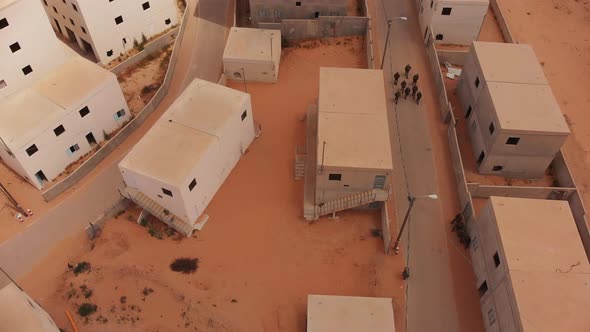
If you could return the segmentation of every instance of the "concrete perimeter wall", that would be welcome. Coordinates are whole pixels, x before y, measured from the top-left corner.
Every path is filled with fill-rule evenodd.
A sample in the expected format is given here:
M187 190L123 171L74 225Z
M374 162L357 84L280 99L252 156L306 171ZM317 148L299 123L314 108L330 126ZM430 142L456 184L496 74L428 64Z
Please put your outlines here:
M74 185L91 171L118 146L141 125L158 106L166 94L178 59L178 54L187 19L189 15L185 9L181 22L181 25L178 32L178 36L175 41L173 50L165 77L162 85L146 106L111 139L79 167L64 179L43 191L42 196L46 201L50 201Z
M507 22L501 9L497 1L498 0L489 0L490 6L495 16L503 36L504 40L508 43L517 43L513 36L508 26Z
M280 26L282 38L289 40L299 40L323 38L333 37L354 36L365 36L367 31L368 17L354 17L332 16L321 16L316 19L283 19L281 24L275 23L259 23L260 28L272 29L276 29Z
M437 53L434 43L434 37L432 34L432 30L433 29L429 28L430 33L427 41L426 42L426 49L429 62L433 76L436 89L438 93L437 98L439 102L440 107L441 117L444 123L447 123L451 121L452 116L451 112L452 108L449 102L444 84L444 78L441 71L440 64Z
M137 64L146 58L150 55L155 53L168 45L173 42L178 33L179 29L180 28L176 27L152 41L146 44L141 52L135 54L121 63L109 70L116 75L120 73L128 68Z
M367 0L363 0L363 11L364 15L368 18L365 38L367 57L368 69L376 69L375 58L375 53L372 33L373 27L373 22L369 13L369 9L368 5Z

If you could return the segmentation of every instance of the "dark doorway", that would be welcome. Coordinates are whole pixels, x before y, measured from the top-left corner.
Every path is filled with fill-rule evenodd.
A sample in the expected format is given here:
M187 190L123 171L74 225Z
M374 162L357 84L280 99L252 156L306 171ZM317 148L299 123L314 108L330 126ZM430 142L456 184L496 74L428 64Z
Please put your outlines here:
M68 37L72 42L77 42L77 39L75 33L67 27L65 27Z
M89 43L85 40L82 38L80 38L80 40L82 44L82 48L84 52L93 54L94 52L92 47L90 43Z
M485 155L484 151L482 151L479 156L477 162L478 165L480 165L483 161L485 157Z
M35 172L35 176L38 182L42 185L43 185L49 181L41 170L36 173Z
M95 146L97 143L97 142L92 132L90 132L85 136L88 142L91 147Z
M54 21L58 30L60 34L63 34L63 32L59 23L57 19L54 19Z

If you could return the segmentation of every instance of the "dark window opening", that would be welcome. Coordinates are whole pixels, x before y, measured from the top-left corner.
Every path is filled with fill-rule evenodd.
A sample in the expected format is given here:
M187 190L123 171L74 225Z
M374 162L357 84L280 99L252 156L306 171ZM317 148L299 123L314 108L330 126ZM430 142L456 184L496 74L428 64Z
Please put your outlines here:
M61 125L57 127L53 130L55 135L58 136L59 136L66 131L65 130L65 129L63 125Z
M506 142L507 145L517 145L519 143L520 139L519 137L509 137Z
M171 23L171 19L169 18L165 20L165 24L168 25L172 24Z
M470 105L467 110L466 113L465 118L469 118L472 112L472 106Z
M149 2L146 2L142 4L143 11L144 10L146 10L150 8L150 6Z
M503 166L495 165L494 167L493 165L492 171L498 172L496 171L501 171L503 170Z
M161 188L163 193L168 196L173 197L173 195L171 191L167 189L163 188Z
M84 27L80 27L82 32L86 34L86 31Z
M296 1L295 5L297 6L301 6L302 4L302 2L300 1Z
M74 4L72 4L72 8L75 9L73 10L77 12L78 10L76 5Z
M434 0L431 0L430 8L433 8L434 2Z
M481 297L485 295L488 290L488 286L486 281L484 281L480 286L478 289L479 295Z
M10 50L11 48L12 53L14 53L21 49L21 48L18 42L16 42L10 45Z
M48 6L48 4L46 0L43 0L44 5L47 6Z
M490 123L489 129L490 135L494 133L495 129L494 123L492 123L494 122Z
M115 18L115 23L118 25L122 23L123 23L123 19L122 16L119 16Z
M333 173L331 174L329 174L329 180L332 181L341 181L342 176L341 174Z
M7 85L5 81L6 80L0 80L0 89L2 89L6 87Z
M319 10L318 12L317 10L314 14L315 19L316 18L319 18L320 14Z
M117 110L116 117L119 118L123 117L126 113L124 109L122 109L118 111Z
M106 52L107 56L109 56L109 57L113 55L113 50L110 50Z
M435 37L436 40L443 40L444 36L441 34L437 34Z
M22 68L22 73L23 71L24 75L27 75L34 71L33 70L31 66L29 65L28 65Z
M73 153L79 150L80 148L78 144L75 144L73 145L69 148L69 150L72 154Z
M234 78L242 78L242 74L239 72L234 72L233 74Z
M488 312L488 322L490 326L494 324L495 322L495 314L493 309L490 309Z
M476 77L475 84L476 89L478 87L479 87L480 82L479 77Z
M245 110L241 115L241 120L244 121L246 119L247 115L247 110Z
M58 12L55 6L52 6L55 13L59 13Z
M494 257L493 255L494 262L496 269L500 264L500 260L498 252L495 252Z
M191 191L195 188L195 187L197 184L196 179L193 179L189 185L188 187L190 192Z
M31 156L37 152L38 152L38 149L36 145L34 144L32 145L26 149L26 154L27 152L28 156Z
M73 19L70 18L69 20L72 26L75 26L75 24L73 20Z
M443 7L442 12L441 14L444 15L451 15L452 8L448 7Z
M80 110L79 113L81 117L84 117L90 113L89 108L86 106Z
M481 151L481 152L478 158L477 163L479 166L482 163L485 157L485 155L484 151Z

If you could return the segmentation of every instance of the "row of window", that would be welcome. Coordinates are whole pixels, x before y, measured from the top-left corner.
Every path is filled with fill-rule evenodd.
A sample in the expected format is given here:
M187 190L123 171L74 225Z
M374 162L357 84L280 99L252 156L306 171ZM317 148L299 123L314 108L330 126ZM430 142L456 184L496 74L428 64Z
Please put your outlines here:
M35 143L33 144L25 150L28 156L31 156L38 152L39 150ZM53 129L55 136L58 137L63 134L66 130L62 124ZM79 110L80 117L82 118L90 113L88 106L86 106ZM96 141L92 133L89 133L86 137L90 145L96 144ZM120 119L126 114L125 110L121 109L115 113L115 119ZM66 151L69 151L69 154L76 152L80 149L78 144L74 144Z
M12 53L16 53L17 51L21 50L21 45L17 42L13 42L9 47ZM28 65L21 69L24 75L28 75L33 72L32 66ZM0 19L0 30L5 28L9 26L9 22L8 22L7 18L4 18ZM5 80L0 80L0 89L6 88L7 84Z

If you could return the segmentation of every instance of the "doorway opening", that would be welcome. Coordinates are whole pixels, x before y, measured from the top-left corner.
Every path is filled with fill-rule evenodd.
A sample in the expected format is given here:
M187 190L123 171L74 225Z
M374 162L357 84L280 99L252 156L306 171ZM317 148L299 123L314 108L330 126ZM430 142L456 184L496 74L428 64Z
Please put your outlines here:
M97 143L97 142L92 132L90 132L85 136L87 140L87 141L91 147L94 147Z
M48 182L48 180L44 173L41 170L36 173L35 172L35 176L38 182L42 185L43 185Z

